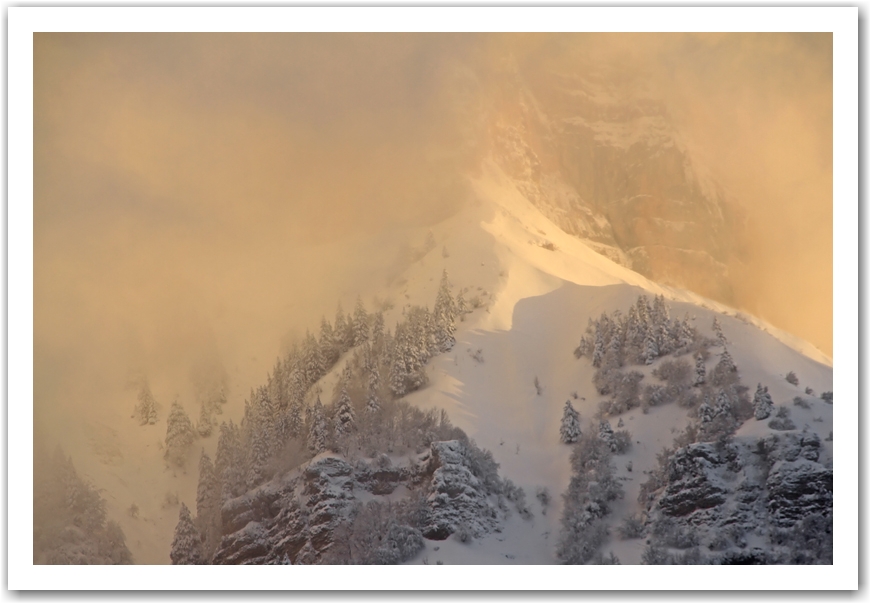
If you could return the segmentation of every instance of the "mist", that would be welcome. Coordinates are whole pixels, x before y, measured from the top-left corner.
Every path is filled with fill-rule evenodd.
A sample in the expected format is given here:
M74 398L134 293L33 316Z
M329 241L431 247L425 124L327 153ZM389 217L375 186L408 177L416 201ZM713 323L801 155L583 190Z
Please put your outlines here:
M135 400L135 381L146 376L166 406L174 395L189 396L203 375L226 375L239 397L264 378L275 357L346 300L395 257L402 229L433 224L456 212L469 198L465 180L486 156L488 123L499 101L493 77L509 63L530 76L548 70L615 69L659 98L747 218L742 260L731 266L737 304L832 353L832 37L828 34L492 34L38 34L34 36L34 406L37 440L60 438L70 416L126 415Z

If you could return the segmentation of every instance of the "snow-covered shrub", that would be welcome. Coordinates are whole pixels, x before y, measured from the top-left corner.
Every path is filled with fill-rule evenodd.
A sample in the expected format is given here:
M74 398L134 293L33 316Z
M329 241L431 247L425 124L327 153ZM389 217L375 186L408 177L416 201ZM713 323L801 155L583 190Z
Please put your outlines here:
M626 430L616 430L613 434L613 452L620 455L625 453L632 447L632 437L630 432Z
M674 563L671 557L665 549L653 541L645 548L642 557L642 564L647 565L668 565Z
M670 548L685 549L698 546L699 544L697 533L691 529L680 526L676 521L668 517L664 517L655 523L653 529L653 539L658 541L665 546Z
M687 361L681 359L677 360L672 360L663 360L657 368L652 371L653 375L666 382L670 385L673 384L681 385L688 384L692 375L692 368Z
M409 524L407 510L403 505L388 502L370 501L365 504L357 504L351 513L351 519L337 530L333 545L324 558L324 562L332 564L399 564L415 556L424 546L424 541L419 528Z
M536 497L541 505L543 514L546 514L546 510L549 505L551 497L548 488L544 487L538 487L536 491Z
M593 379L600 395L612 395L611 399L601 406L604 415L616 416L641 405L640 393L640 383L645 376L637 371L625 372L615 368L609 368L597 371Z
M793 371L791 371L786 374L785 380L789 383L795 386L799 386L799 381L797 376L796 375Z
M617 532L620 538L624 540L641 538L644 536L645 528L643 521L637 514L632 514L625 517L621 525L617 528Z
M777 410L775 418L771 419L768 424L771 429L781 431L792 430L796 428L795 423L791 420L789 407L784 406L780 406Z
M473 535L470 529L466 524L463 523L456 526L453 535L454 539L463 544L469 544L473 539Z
M515 485L510 479L503 479L502 493L506 499L513 503L521 517L525 519L531 519L532 514L526 503L526 497L524 489Z
M798 396L793 399L793 405L806 409L811 409L811 404L802 397Z
M502 482L498 474L499 465L495 462L492 454L489 450L478 448L473 441L467 441L466 452L466 459L468 468L477 479L483 484L484 488L487 492L497 493L502 491Z
M611 551L608 555L604 555L600 552L596 555L591 564L598 565L621 565L619 558Z
M642 403L644 408L660 406L666 402L665 396L666 390L664 386L656 384L649 384L644 387L642 399Z
M832 391L828 391L830 392L823 392L820 396L820 397L825 403L829 404L833 404L833 395Z
M808 386L805 389L805 394L808 395L814 395L814 390Z
M672 563L675 565L699 565L704 563L704 558L698 546L694 546L682 553L674 554Z

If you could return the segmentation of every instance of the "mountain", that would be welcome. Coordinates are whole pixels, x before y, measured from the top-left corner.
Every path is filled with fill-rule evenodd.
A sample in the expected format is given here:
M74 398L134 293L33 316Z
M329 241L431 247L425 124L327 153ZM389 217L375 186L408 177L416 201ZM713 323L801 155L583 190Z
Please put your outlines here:
M565 232L584 239L591 248L657 282L685 288L726 303L735 301L728 267L741 261L744 232L742 210L710 173L689 138L672 119L664 102L651 90L642 75L600 65L590 69L566 71L539 69L526 72L510 63L494 77L496 92L490 127L490 153L521 193Z
M325 269L339 251L364 258L367 249L394 250L394 260L371 265L365 283L341 297L349 325L361 311L369 328L379 312L389 336L374 353L349 330L328 362L314 335L282 358L265 381L232 383L220 420L233 419L235 427L216 429L183 450L182 467L164 463L165 404L155 425L141 425L122 411L98 419L82 418L87 449L98 453L75 462L106 495L107 514L122 527L136 563L168 563L173 541L190 543L191 525L173 536L181 502L190 508L215 563L286 563L377 562L441 563L678 562L749 563L826 562L832 506L832 395L832 362L812 346L759 320L692 292L658 283L625 265L632 256L602 233L598 242L567 233L553 218L553 206L529 194L529 183L496 156L467 181L468 200L457 213L431 227L388 232L311 255ZM607 366L614 328L641 306L658 309L646 328L648 333L690 332L685 345L603 370L590 350L599 328ZM461 295L468 309L453 316L455 344L439 343L438 301L445 270L454 301ZM356 426L331 444L311 442L319 411L330 434L345 390ZM727 352L738 371L724 373L718 385L693 386L697 353L712 376ZM567 401L579 412L581 436L577 445L562 444L559 431ZM757 386L766 387L774 405L771 416L756 420L752 398ZM367 414L370 366L381 371L375 390L382 412ZM204 450L216 477L204 484L195 466ZM397 391L393 380L398 356L407 370ZM307 380L296 398L287 393L296 374ZM617 233L611 220L594 219L603 232ZM188 415L197 417L198 405L182 399ZM319 369L306 367L318 353ZM336 301L324 299L325 316ZM793 371L800 386L785 379Z
M425 378L399 398L411 406L394 413L413 434L384 439L383 449L337 445L306 462L304 452L279 468L272 479L250 482L222 500L215 563L283 563L389 562L434 563L680 562L747 563L824 562L832 507L831 405L818 396L832 389L832 365L821 353L762 322L685 291L660 285L604 257L545 217L495 161L470 183L474 202L431 230L414 232L385 284L376 282L362 297L398 301L383 313L387 326L416 315L414 308L431 304L437 297L442 270L470 308L456 323L456 344L432 356L424 366ZM674 318L655 323L688 330L690 344L637 363L626 358L623 367L605 371L577 345L595 334L588 324L616 324L642 305ZM350 347L305 394L307 406L344 388L352 391L358 422L366 414L362 388L351 384L367 362L363 346ZM560 443L559 429L566 400L579 412L582 435L576 447ZM766 388L775 406L769 416L756 420L752 396L756 384ZM694 386L695 353L703 356L709 384ZM256 410L247 411L241 427L255 423ZM716 367L731 357L736 373ZM374 531L383 535L375 543L360 536ZM800 386L785 380L790 371L799 377ZM450 419L434 419L442 408ZM624 389L633 376L636 388Z

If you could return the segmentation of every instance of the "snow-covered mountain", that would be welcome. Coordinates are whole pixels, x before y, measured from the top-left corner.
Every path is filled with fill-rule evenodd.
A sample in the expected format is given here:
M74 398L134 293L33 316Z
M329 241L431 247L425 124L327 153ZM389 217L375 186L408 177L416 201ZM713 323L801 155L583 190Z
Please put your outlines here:
M497 90L490 123L491 154L525 197L566 232L582 238L596 251L658 282L686 288L726 303L734 301L728 266L740 261L744 234L742 211L715 179L688 136L675 123L661 99L646 85L642 75L604 66L569 72L538 70L527 73L510 64L494 77Z
M418 370L422 376L406 395L389 394L392 375L383 371L376 389L382 398L397 398L423 412L396 410L409 425L428 425L428 432L386 437L389 446L309 452L311 416L307 411L296 449L273 445L259 462L251 443L237 468L259 466L256 479L241 477L236 491L221 487L219 429L186 448L186 468L167 469L164 461L165 407L156 425L140 425L125 412L87 422L79 432L92 454L74 461L105 495L109 517L118 522L137 563L168 563L182 502L192 513L211 504L211 521L196 523L215 551L214 562L347 562L333 547L379 529L394 549L375 548L354 560L440 563L679 562L823 562L832 506L832 401L819 397L832 389L832 362L812 346L761 321L688 291L660 284L625 266L624 250L601 233L615 233L614 218L590 214L590 221L568 233L544 179L522 178L496 154L469 183L470 199L459 212L433 227L391 232L357 244L359 249L395 247L395 260L372 267L365 285L340 300L350 309L357 294L372 314L380 308L388 331L415 315L414 307L433 306L446 269L454 298L461 292L469 310L455 321L455 345L432 355ZM615 325L633 313L639 298L662 300L672 318L667 329L683 328L692 334L682 349L662 350L638 364L627 359L607 377L590 352L574 354L583 340L596 337L589 320ZM345 351L307 390L298 409L312 409L319 395L327 406L351 373L369 364L362 346ZM256 394L247 390L267 383L234 383L222 418L252 423ZM725 354L738 368L715 385L695 385L697 354L711 376ZM213 459L217 481L206 488L223 496L207 504L196 466L202 449ZM580 414L580 445L560 442L560 427L567 401ZM771 416L756 420L752 400L757 384L766 389L774 405ZM357 421L367 420L365 390L349 393ZM593 137L619 138L614 129L586 125ZM603 421L624 440L612 451ZM680 361L691 367L690 378L666 376L679 370ZM193 401L180 401L193 418L200 411ZM638 386L620 399L624 378ZM401 509L387 519L372 510ZM369 523L355 529L350 517ZM436 419L443 408L450 420Z

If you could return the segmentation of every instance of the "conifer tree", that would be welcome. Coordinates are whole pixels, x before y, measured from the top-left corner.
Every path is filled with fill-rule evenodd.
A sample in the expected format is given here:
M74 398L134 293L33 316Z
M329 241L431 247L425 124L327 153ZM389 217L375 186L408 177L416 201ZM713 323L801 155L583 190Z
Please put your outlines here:
M220 486L210 459L203 448L200 460L199 471L199 478L197 490L196 509L197 514L195 524L202 535L204 540L203 555L205 559L209 559L217 547L221 536L220 531Z
M766 386L762 388L761 384L759 383L756 390L753 401L754 415L757 420L762 420L766 419L771 415L773 408L773 402Z
M383 351L384 347L384 332L385 328L384 321L384 316L382 311L379 311L374 314L371 337L372 349L373 354L376 356L380 355Z
M327 370L336 364L339 358L340 352L340 348L336 344L334 331L332 326L324 316L321 321L320 334L320 347L321 357L325 367Z
M369 341L369 328L368 315L360 297L358 295L356 303L353 320L353 342L354 346L359 346Z
M312 409L308 439L308 447L311 452L316 455L327 450L328 431L327 422L322 404L319 395Z
M570 400L567 400L563 411L563 415L560 428L560 441L565 444L573 444L577 442L581 435L579 414L574 408Z
M244 486L244 470L239 431L237 426L230 419L230 423L221 423L214 468L215 474L221 485L221 500L227 500L240 494Z
M736 372L737 368L726 346L721 356L719 364L721 365L724 372Z
M694 342L696 334L695 335L695 330L691 325L688 313L686 313L685 317L680 323L678 338L680 348L689 348Z
M621 367L623 364L622 341L621 330L617 327L611 337L610 342L609 349L606 356L606 362L608 366L616 368Z
M607 445L611 452L615 452L617 448L617 445L613 431L609 421L602 419L599 424L599 439L603 441Z
M716 337L723 346L727 343L726 339L723 333L720 322L718 321L718 317L714 316L712 328Z
M644 340L644 361L646 365L652 364L659 354L658 346L652 329L649 329Z
M595 341L593 350L592 361L593 367L598 368L601 366L605 353L603 334L603 330L600 325L596 325L595 336Z
M437 351L442 352L450 350L455 344L455 323L457 311L450 289L446 268L443 272L433 311L436 333Z
M348 337L350 324L343 312L340 302L338 305L334 327L334 339L338 348L339 353L343 353L350 349L352 342L352 337Z
M356 418L352 407L351 400L347 392L346 388L343 388L339 397L336 408L335 423L335 436L336 442L344 442L352 434L356 427Z
M165 458L171 464L183 468L188 450L196 437L190 420L183 408L176 399L172 405L167 421L167 429L165 441Z
M198 432L201 437L205 438L211 435L213 427L213 418L210 411L210 406L207 400L203 399L200 404L200 415L196 427Z
M186 505L182 503L173 541L171 547L170 558L173 565L201 565L203 561L201 536L193 521Z
M140 425L152 425L156 423L157 417L156 403L150 389L148 382L144 381L138 395L138 403L135 408L134 414L138 420Z
M320 351L320 346L317 341L310 332L307 332L303 345L304 365L304 370L306 385L310 386L317 382L323 375L325 371L324 363Z
M369 373L366 413L371 415L376 413L380 408L380 399L379 395L380 387L380 377L377 365L376 363L372 363Z
M465 321L465 316L473 310L469 306L467 301L465 298L464 292L460 290L456 298L456 305L457 315L461 321Z
M694 386L699 386L704 384L706 380L706 368L704 360L701 354L696 354L695 371L695 377L693 383Z

